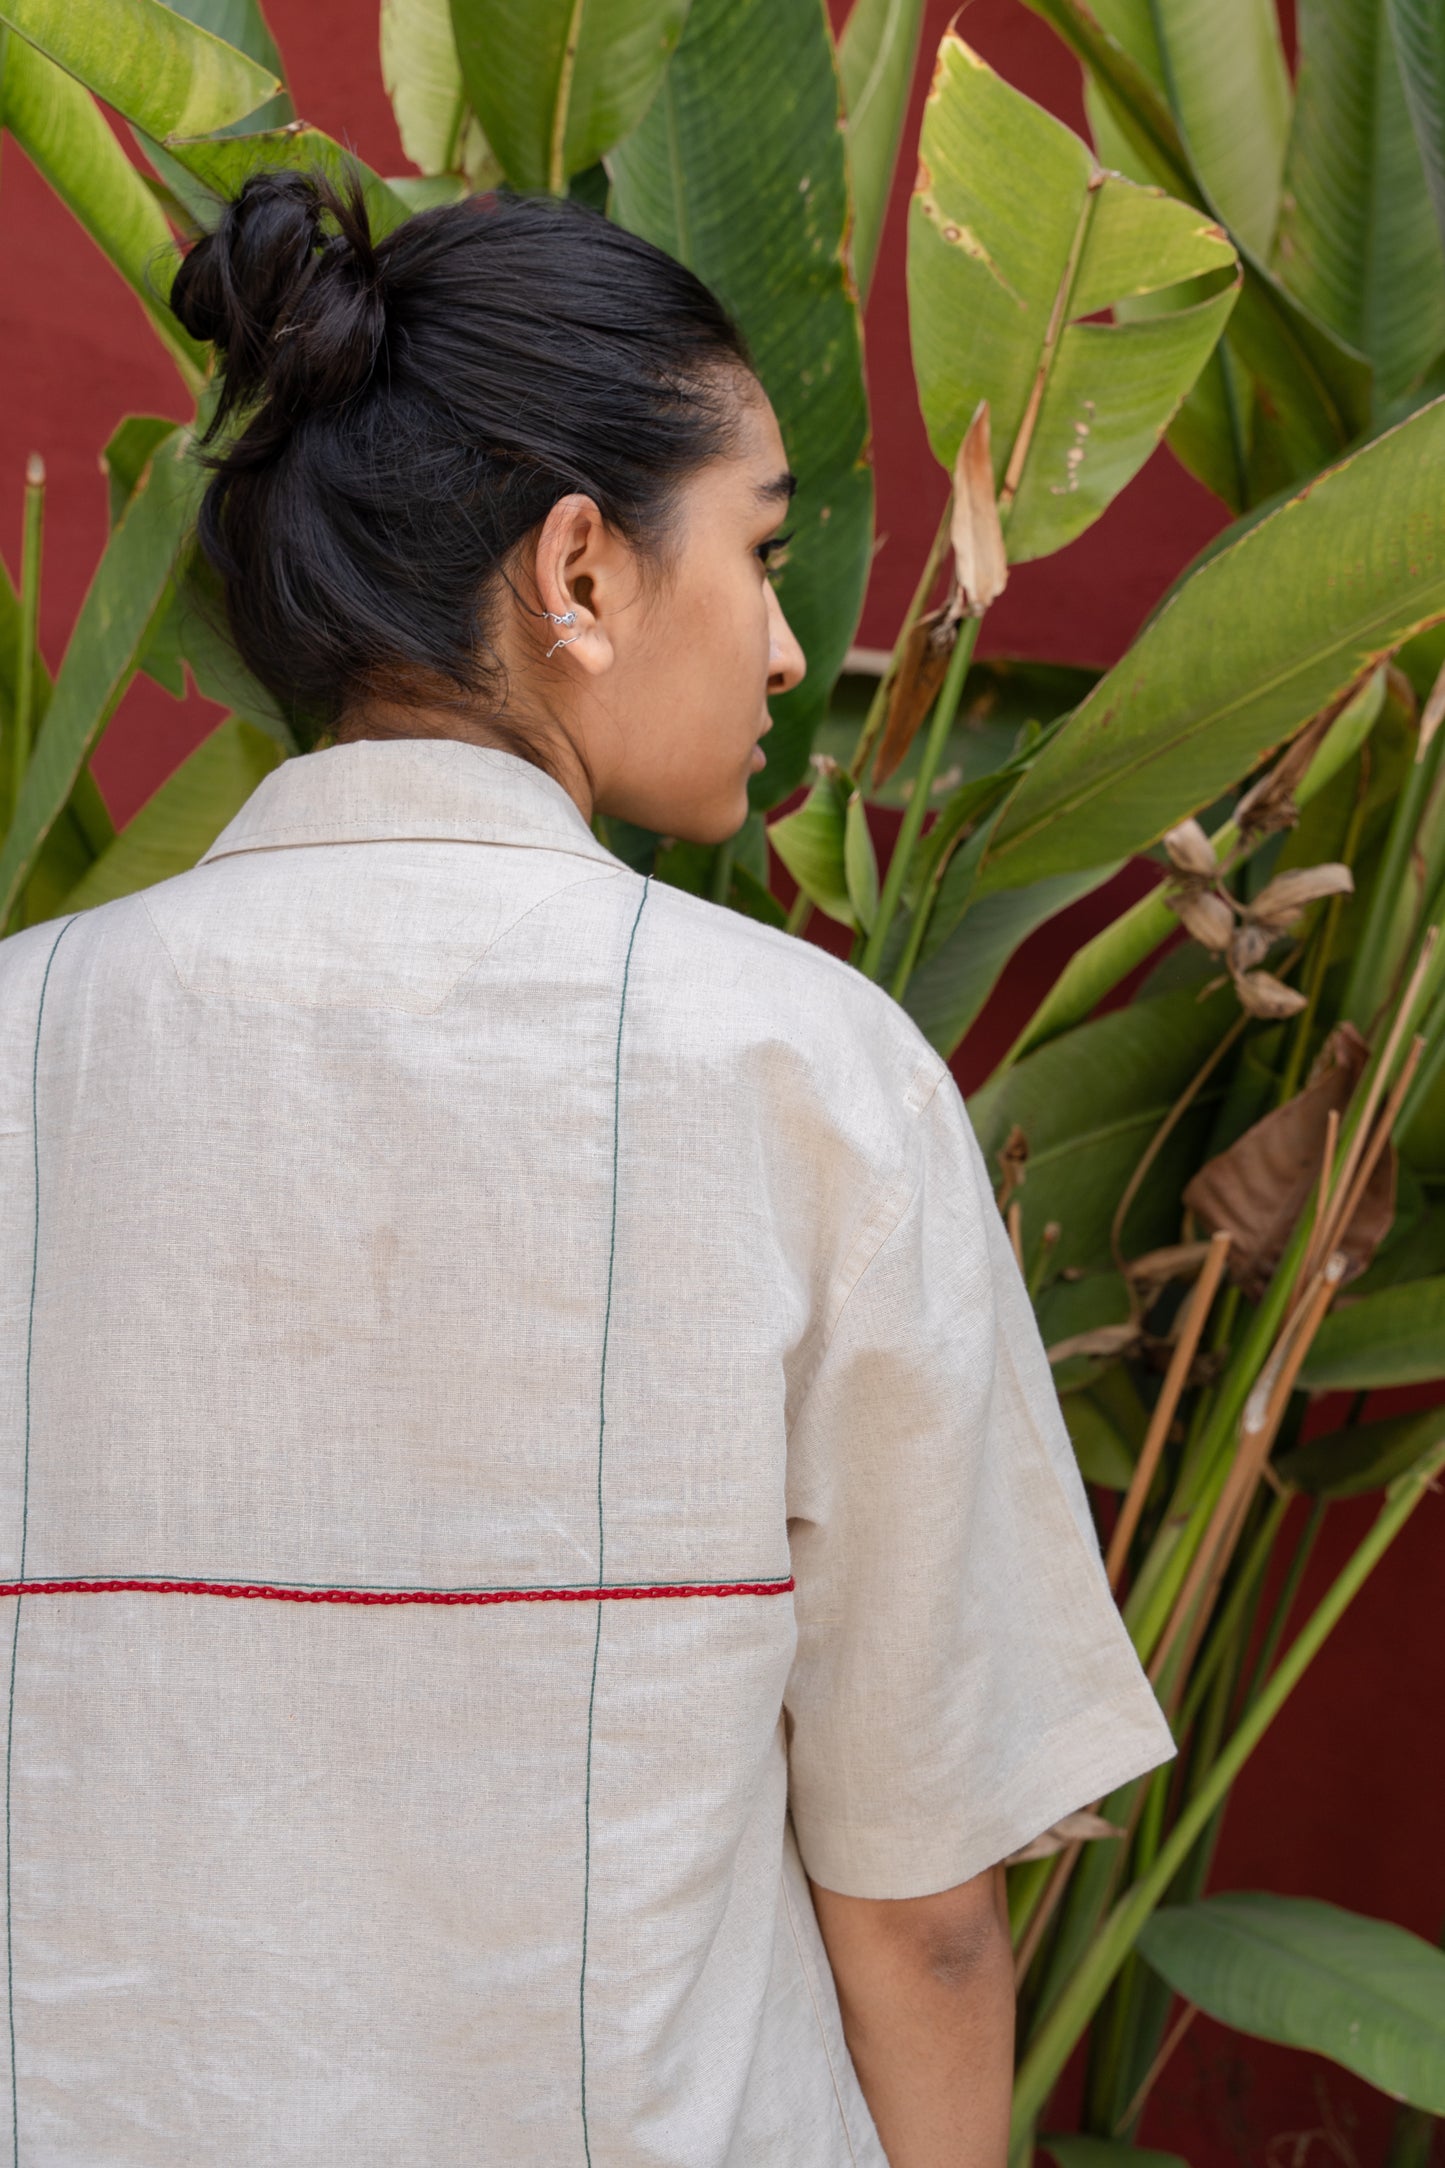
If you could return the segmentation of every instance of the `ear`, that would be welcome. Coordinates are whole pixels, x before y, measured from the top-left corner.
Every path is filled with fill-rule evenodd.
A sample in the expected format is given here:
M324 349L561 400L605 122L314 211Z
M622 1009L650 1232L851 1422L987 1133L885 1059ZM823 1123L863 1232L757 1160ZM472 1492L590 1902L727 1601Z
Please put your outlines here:
M538 534L533 572L541 610L550 614L538 619L539 652L542 657L557 643L551 661L554 667L565 660L589 675L603 675L617 660L616 637L626 609L636 600L637 574L634 553L624 539L608 526L593 498L574 492L554 504ZM571 611L573 623L557 624Z

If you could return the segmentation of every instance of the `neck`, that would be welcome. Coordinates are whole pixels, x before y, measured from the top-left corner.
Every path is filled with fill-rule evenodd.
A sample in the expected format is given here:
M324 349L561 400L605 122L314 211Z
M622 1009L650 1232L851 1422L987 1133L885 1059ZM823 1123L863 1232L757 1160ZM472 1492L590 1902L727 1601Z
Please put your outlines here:
M562 785L589 823L594 813L594 790L586 768L564 731L534 731L451 704L405 704L369 698L347 708L330 737L337 744L367 739L448 739L507 752L529 761Z

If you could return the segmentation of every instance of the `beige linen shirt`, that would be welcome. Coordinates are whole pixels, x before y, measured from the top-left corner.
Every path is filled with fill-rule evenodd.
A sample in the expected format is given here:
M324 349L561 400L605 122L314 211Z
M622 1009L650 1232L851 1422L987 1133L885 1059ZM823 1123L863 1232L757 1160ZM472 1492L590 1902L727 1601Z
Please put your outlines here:
M0 1673L6 1731L6 2081L17 2168L878 2168L884 2155L851 2067L805 1877L864 1898L948 1888L1172 1751L1112 1601L1037 1332L955 1083L907 1017L873 986L809 946L636 875L599 844L562 788L516 756L447 741L331 747L269 775L194 871L0 946Z

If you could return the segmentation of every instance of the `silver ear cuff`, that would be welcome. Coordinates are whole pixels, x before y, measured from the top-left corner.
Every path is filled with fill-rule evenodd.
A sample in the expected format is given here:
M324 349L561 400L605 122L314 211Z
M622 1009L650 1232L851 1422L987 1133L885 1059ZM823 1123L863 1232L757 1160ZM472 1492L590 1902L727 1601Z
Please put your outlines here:
M544 609L540 614L555 624L563 626L569 626L575 623L575 611L569 609L566 613L559 615ZM545 659L549 659L558 647L568 645L581 636L573 634L572 639L559 639L547 650Z

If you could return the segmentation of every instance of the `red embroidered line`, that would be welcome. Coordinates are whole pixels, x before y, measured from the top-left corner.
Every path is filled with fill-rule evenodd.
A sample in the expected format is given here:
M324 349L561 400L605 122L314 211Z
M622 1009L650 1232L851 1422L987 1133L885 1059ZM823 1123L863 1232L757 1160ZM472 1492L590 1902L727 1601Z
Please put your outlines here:
M0 1583L0 1597L135 1592L310 1603L476 1605L527 1602L581 1602L617 1600L779 1595L793 1591L796 1581L791 1577L780 1581L721 1584L665 1584L638 1587L614 1586L543 1589L459 1590L375 1590L340 1588L311 1589L273 1585L138 1579L32 1581Z

